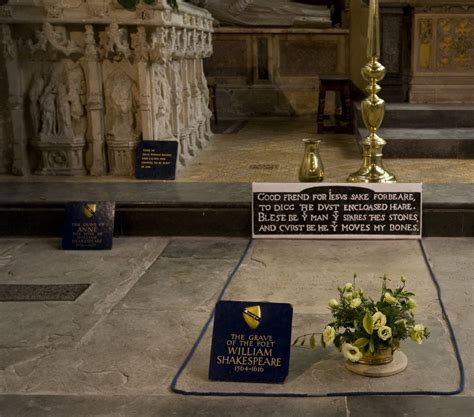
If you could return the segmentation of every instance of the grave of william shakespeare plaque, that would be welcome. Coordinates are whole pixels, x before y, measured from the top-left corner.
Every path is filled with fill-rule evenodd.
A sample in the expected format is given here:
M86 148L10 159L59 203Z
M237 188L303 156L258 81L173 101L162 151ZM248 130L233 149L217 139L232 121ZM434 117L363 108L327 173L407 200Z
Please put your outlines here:
M265 238L413 238L421 238L422 212L422 184L365 184L361 185L329 184L316 185L300 184L262 184L253 184L253 236Z
M209 379L220 381L275 383L283 383L288 374L291 343L291 331L293 310L291 304L225 301L221 301L216 305L209 374Z
M163 180L174 180L176 175L176 167L178 148L178 143L175 141L140 141L137 147L136 174L136 179Z
M62 245L64 250L103 250L112 248L115 213L115 202L72 202L65 205L65 219Z

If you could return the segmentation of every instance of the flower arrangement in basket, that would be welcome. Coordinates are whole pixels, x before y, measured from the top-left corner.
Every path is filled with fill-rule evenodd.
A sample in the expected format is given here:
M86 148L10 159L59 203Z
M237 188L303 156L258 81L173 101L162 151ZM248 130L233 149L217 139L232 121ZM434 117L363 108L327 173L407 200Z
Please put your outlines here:
M356 275L353 283L348 283L343 287L338 288L340 300L332 299L328 302L329 308L335 320L328 324L321 335L321 345L325 348L333 344L341 351L346 359L354 363L373 364L384 364L392 361L394 351L400 349L400 342L408 338L418 344L422 343L423 338L429 337L429 331L424 325L415 323L413 310L416 306L414 294L405 289L406 278L402 276L401 283L398 288L394 289L388 287L389 278L386 274L383 279L381 297L376 301L365 295L362 288L355 288ZM294 341L294 345L298 344L304 346L308 339L310 347L314 348L316 344L315 333L300 336Z

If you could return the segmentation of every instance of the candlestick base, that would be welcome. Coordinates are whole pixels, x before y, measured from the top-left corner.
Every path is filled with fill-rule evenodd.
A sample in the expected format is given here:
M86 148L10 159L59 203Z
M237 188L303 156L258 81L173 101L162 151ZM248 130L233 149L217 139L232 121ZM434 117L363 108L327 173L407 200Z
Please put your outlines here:
M374 134L373 136L365 138L361 143L363 151L363 158L362 165L359 170L348 177L347 182L356 183L393 183L397 182L396 177L384 168L382 159L383 155L382 149L386 143L383 139Z

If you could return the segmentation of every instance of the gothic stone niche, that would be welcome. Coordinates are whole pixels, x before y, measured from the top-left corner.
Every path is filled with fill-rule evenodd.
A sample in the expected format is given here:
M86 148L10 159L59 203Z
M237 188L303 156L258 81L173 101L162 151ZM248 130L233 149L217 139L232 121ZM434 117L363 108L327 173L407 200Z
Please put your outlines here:
M212 16L206 11L180 2L178 12L169 7L166 0L158 0L152 5L143 3L135 10L126 10L117 3L106 0L91 0L76 2L59 2L39 0L25 8L22 1L12 3L9 15L0 15L2 49L9 88L9 105L14 143L6 143L1 148L11 146L13 150L13 174L26 175L32 172L46 175L134 175L136 144L141 140L170 140L180 143L179 156L180 166L184 165L204 147L212 136L208 106L209 94L203 71L203 59L212 55Z
M84 74L80 65L69 60L64 61L42 66L34 72L28 94L30 115L33 132L31 144L39 153L39 166L36 173L46 175L82 175L86 173L84 162L85 135L87 128L85 105L86 90Z
M106 139L111 175L117 175L130 176L134 173L133 169L137 144L141 133L138 129L137 112L139 102L137 84L121 67L114 69L110 74L106 76L105 86L106 122Z

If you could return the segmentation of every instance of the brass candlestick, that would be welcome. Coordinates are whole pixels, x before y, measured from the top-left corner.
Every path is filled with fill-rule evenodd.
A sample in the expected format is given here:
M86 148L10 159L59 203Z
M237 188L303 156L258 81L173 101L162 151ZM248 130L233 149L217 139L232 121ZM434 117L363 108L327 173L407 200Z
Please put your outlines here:
M380 127L384 118L385 112L385 102L377 94L381 91L381 87L377 84L385 77L386 71L384 66L378 61L380 57L380 28L379 7L378 0L370 0L369 11L368 41L367 56L369 60L368 64L362 69L362 76L369 84L366 89L368 97L362 102L362 107L361 111L364 122L369 132L369 136L364 139L360 142L362 149L363 162L361 168L356 172L350 175L347 181L355 183L392 183L396 182L395 176L383 168L383 148L386 143L385 140L377 135L377 131Z

